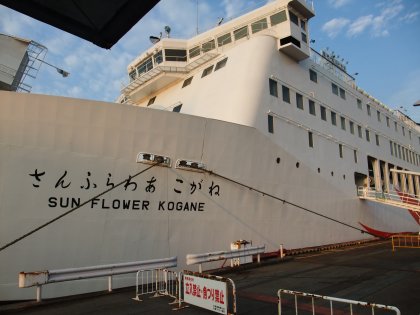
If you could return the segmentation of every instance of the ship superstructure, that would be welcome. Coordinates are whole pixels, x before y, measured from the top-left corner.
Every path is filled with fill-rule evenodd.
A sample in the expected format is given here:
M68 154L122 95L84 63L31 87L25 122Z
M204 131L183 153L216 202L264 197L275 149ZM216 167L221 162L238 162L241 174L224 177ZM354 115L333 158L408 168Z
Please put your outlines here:
M46 96L0 92L0 239L4 242L12 241L49 220L83 204L80 209L0 252L0 299L6 300L27 298L32 293L17 288L17 276L20 271L58 269L177 256L180 268L185 267L184 257L189 253L221 250L237 239L252 240L253 244L265 244L268 251L276 251L281 243L288 249L344 242L404 231L419 231L418 212L368 200L361 200L358 192L372 190L379 195L394 193L413 196L420 193L418 176L420 145L418 126L401 112L391 110L359 88L342 63L327 53L318 53L311 49L308 20L314 16L313 6L302 0L278 0L188 40L162 38L128 66L129 83L122 91L117 104ZM103 289L103 280L57 284L44 294L48 297ZM116 280L117 285L133 285L133 277Z

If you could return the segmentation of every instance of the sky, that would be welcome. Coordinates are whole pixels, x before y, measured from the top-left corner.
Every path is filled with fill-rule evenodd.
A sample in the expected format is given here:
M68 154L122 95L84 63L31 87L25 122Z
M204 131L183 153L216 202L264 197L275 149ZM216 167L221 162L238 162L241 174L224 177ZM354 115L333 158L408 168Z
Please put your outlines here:
M115 45L109 50L102 49L89 42L26 16L0 5L0 33L31 39L47 47L48 52L44 60L69 72L70 76L63 78L53 68L42 65L36 80L27 81L32 87L32 93L37 93L107 101L116 101L123 86L128 84L127 65L151 45L149 35L159 36L166 24L172 28L171 37L178 38L191 38L197 31L202 32L215 26L221 16L226 21L265 4L269 0L162 0ZM348 61L347 69L349 74L359 73L355 76L357 85L393 109L399 109L420 123L420 107L413 107L414 102L420 99L420 0L313 0L316 16L309 21L309 36L316 41L311 47L319 51L327 48Z

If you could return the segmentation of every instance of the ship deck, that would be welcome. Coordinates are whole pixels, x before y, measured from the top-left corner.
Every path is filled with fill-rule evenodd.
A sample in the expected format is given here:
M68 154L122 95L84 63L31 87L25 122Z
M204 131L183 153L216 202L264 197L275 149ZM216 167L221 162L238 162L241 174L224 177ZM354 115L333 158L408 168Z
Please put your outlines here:
M237 292L237 306L238 314L277 314L277 292L280 288L336 297L395 306L399 308L402 314L420 314L420 249L399 248L393 253L390 241L379 241L350 247L299 255L279 261L266 261L256 268L243 267L233 271L224 272L223 276L234 280ZM135 294L135 288L116 289L111 293L98 293L43 301L42 303L31 302L0 305L0 313L5 314L19 313L32 314L146 314L212 314L212 312L192 306L175 312L168 303L174 299L168 297L144 298L142 303L132 300ZM392 312L384 313L380 312L377 314L392 314Z

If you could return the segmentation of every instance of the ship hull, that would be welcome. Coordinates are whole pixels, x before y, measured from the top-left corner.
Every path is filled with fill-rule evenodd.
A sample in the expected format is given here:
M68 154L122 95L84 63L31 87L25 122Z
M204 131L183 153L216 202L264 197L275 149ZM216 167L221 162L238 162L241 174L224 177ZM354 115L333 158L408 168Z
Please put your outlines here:
M282 243L287 249L351 241L372 236L360 233L363 224L378 230L391 232L414 231L419 227L408 212L359 200L354 183L349 184L347 190L332 184L254 128L221 121L163 111L118 104L79 100L58 97L0 92L0 238L2 246L60 215L87 202L83 206L0 252L0 300L17 300L34 298L34 289L18 289L18 272L68 268L178 256L178 269L185 268L185 254L229 249L231 242L241 239L252 241L254 245L266 245L267 251L276 251ZM43 296L51 297L106 289L105 279L90 280L50 285L44 289ZM170 167L144 165L135 161L139 151L170 157L172 162ZM209 172L196 172L175 168L177 158L205 163ZM122 276L116 285L134 285L133 276Z

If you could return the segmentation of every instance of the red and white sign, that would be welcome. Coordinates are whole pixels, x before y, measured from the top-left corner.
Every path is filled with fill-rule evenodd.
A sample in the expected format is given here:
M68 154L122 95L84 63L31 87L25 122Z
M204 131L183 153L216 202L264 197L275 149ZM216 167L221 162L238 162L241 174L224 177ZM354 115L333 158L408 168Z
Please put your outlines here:
M224 282L200 277L189 275L184 275L184 302L194 305L222 314L227 314L227 284Z

